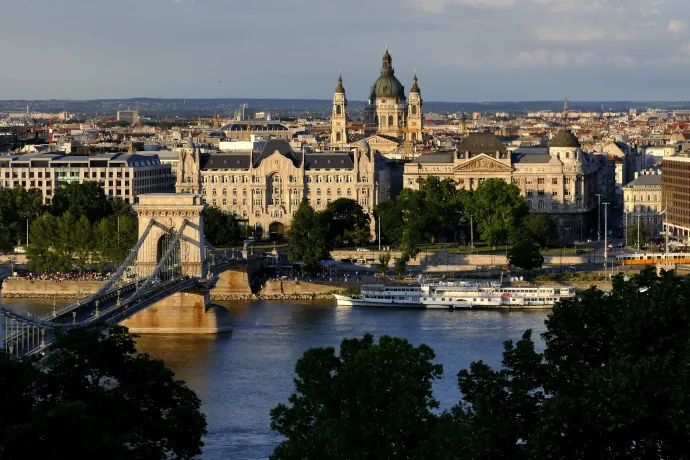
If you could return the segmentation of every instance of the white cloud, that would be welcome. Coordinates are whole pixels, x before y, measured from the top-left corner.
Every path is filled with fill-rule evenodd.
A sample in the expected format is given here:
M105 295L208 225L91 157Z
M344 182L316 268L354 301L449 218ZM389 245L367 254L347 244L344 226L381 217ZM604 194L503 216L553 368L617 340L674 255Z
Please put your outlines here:
M687 26L687 25L684 21L680 20L669 20L668 30L674 33L679 33L684 30Z
M683 44L685 45L680 46L679 51L683 52L682 53L690 55L690 43Z
M412 0L412 4L426 12L435 13L442 13L446 11L448 7L457 6L486 7L511 7L515 5L516 0Z
M608 4L609 0L532 0L534 3L548 7L551 12L567 12L588 13L603 10Z
M628 56L620 55L613 55L615 56L610 56L606 58L607 62L614 67L619 68L629 68L637 66L639 62L635 59Z
M594 51L571 52L560 50L553 50L541 49L533 51L523 51L516 54L513 59L507 61L506 63L509 67L516 68L545 67L554 67L558 68L573 67L585 67L593 61L595 55Z
M559 27L546 27L537 29L535 33L537 38L541 41L559 43L585 43L600 40L604 38L606 34L604 30L586 26L569 28Z

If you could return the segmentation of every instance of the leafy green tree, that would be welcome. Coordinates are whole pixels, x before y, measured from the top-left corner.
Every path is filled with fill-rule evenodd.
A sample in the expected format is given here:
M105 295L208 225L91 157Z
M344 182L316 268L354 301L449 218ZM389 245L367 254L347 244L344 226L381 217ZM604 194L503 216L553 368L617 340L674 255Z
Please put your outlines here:
M512 246L508 253L508 260L510 264L525 270L532 270L536 268L540 268L543 264L544 258L540 251L540 247L530 241L524 240Z
M403 214L399 200L387 200L374 207L374 215L376 219L377 231L380 221L380 229L382 241L397 247L402 239L403 227Z
M370 217L356 201L348 198L340 198L330 203L329 203L324 211L320 213L323 221L323 225L327 228L329 241L332 247L338 247L344 245L346 241L351 241L357 244L363 244L370 241Z
M637 248L638 246L638 234L639 236L639 247L645 246L649 241L649 237L646 230L645 226L641 220L639 220L636 222L630 223L627 228L627 246Z
M58 262L55 250L55 245L59 238L58 231L57 218L49 214L47 214L34 220L30 228L30 243L27 248L27 258L28 260L27 269L37 272L42 272L53 271Z
M402 277L404 274L407 268L408 263L410 259L410 258L409 254L403 253L396 259L395 266L395 271L398 277Z
M204 225L205 235L212 245L217 246L229 245L238 242L240 235L240 229L239 224L234 214L225 212L216 207L208 207L204 212Z
M8 189L0 189L0 248L7 250L11 249L15 243L21 244L26 242L26 229L27 221L30 222L42 215L45 209L42 203L42 192L37 189L31 189L27 190L19 187Z
M519 188L514 184L509 184L501 179L487 179L480 184L474 192L465 192L462 196L465 208L476 224L482 240L494 246L507 243L510 235L519 225L528 212L528 207L526 202L520 194Z
M290 248L290 262L302 262L302 271L309 274L316 274L320 267L319 262L329 258L329 248L327 230L323 225L322 219L319 216L313 209L306 199L303 199L293 217L290 229L288 233L288 237Z
M202 438L206 433L206 420L200 410L200 399L160 361L136 352L134 338L123 326L111 326L105 334L100 328L76 328L59 337L42 370L38 370L30 360L12 360L4 353L0 353L0 381L2 388L3 410L0 414L0 449L3 459L51 458L156 459L178 458L191 460L201 454Z
M99 183L91 181L87 181L82 183L75 182L61 185L56 189L51 206L51 213L56 216L60 216L68 211L77 218L82 215L86 216L89 222L93 223L97 222L113 213L113 206L107 198L102 187Z
M534 214L530 213L525 216L519 226L515 228L511 236L512 244L519 244L520 242L527 241L533 242L543 248L547 247L555 229L555 225L552 219L547 214Z
M271 456L271 460L314 459L404 459L419 458L418 453L434 427L435 417L432 410L438 407L438 403L432 396L432 382L442 376L442 366L433 363L435 355L432 349L424 344L414 348L406 339L383 336L376 345L372 336L368 334L361 339L344 339L337 356L333 347L309 349L296 364L296 393L290 397L288 405L280 404L271 411L271 427L285 438Z
M94 231L93 227L89 222L86 216L82 215L75 223L72 233L73 235L75 245L74 252L74 263L80 271L83 271L90 260L91 253L93 248L93 239Z
M426 212L426 218L437 234L436 236L452 240L457 242L462 224L462 219L464 215L464 207L462 199L462 195L457 182L448 178L441 180L436 176L430 176L426 178L418 180L419 186L419 192L427 203Z
M690 292L690 279L678 277L674 272L663 272L659 277L651 268L625 282L621 276L614 278L611 294L592 288L571 299L562 300L556 304L546 322L544 353L537 353L530 330L516 344L506 341L501 369L495 370L481 362L476 362L457 376L463 401L443 417L442 429L430 443L438 459L474 458L479 459L592 458L657 459L686 458L690 456L690 442L686 426L690 426L688 372L690 368L690 311L686 305Z
M384 277L386 277L390 265L390 261L392 257L390 252L387 251L379 254L378 259L377 268Z

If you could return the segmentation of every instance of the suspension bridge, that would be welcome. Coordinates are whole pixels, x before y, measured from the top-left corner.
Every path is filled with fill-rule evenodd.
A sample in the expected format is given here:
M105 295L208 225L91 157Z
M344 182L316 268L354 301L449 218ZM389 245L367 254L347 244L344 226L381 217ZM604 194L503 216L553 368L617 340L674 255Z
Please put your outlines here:
M109 325L119 324L140 326L146 309L154 306L159 315L172 308L178 311L195 311L185 316L194 322L207 312L210 305L209 291L216 285L220 273L246 264L247 254L237 250L219 251L209 244L204 237L202 211L206 206L199 195L155 194L139 196L139 204L133 206L139 218L139 239L123 263L98 291L65 307L41 316L35 316L17 312L1 304L4 349L13 357L18 358L43 352L51 346L60 330L89 326L97 323ZM10 275L8 270L0 271L0 282ZM194 329L203 332L217 332L214 326L204 329ZM152 321L162 321L159 316Z

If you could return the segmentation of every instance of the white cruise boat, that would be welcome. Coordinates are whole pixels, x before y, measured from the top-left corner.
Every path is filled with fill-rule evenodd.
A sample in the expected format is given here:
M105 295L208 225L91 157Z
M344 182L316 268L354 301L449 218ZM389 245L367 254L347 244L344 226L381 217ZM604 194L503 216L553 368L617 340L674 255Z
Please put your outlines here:
M503 286L501 281L482 281L462 280L425 283L422 278L420 284L398 285L362 285L360 298L336 295L337 306L374 306L443 309L502 308L550 308L559 300L575 296L574 288L562 286L531 286L523 287Z

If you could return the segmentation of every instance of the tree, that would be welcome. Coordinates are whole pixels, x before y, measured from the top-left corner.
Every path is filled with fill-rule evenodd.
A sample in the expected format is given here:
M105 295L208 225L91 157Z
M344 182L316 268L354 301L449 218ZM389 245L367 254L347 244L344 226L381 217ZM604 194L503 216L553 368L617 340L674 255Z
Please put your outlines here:
M435 228L436 236L457 241L462 224L462 219L464 215L464 208L461 191L458 187L459 183L449 178L441 180L436 176L430 176L423 179L418 179L419 187L419 192L427 203L426 214L430 224Z
M506 244L510 235L519 225L528 212L528 207L518 188L515 184L509 184L501 179L487 179L480 184L475 191L462 193L462 199L467 213L474 219L482 239L493 246Z
M329 203L324 211L320 213L323 220L323 225L327 228L328 234L328 240L332 247L342 246L347 241L351 241L357 244L364 244L370 240L370 217L356 201L346 198L340 198L330 203Z
M323 225L322 219L319 216L313 209L306 199L303 199L293 217L288 237L290 248L290 253L289 257L291 262L302 262L302 271L309 274L316 274L320 267L320 261L328 259L329 257L327 229Z
M91 223L95 223L108 216L113 213L113 206L107 198L102 187L99 183L91 181L87 181L82 183L74 182L66 184L60 185L55 191L51 206L51 213L56 216L60 216L69 211L77 218L84 214Z
M57 264L57 258L54 247L59 237L57 233L57 218L47 213L46 215L34 220L30 228L30 243L27 248L27 257L28 261L27 268L36 272L41 272L52 271Z
M229 213L222 211L216 207L210 207L204 210L204 225L205 235L212 245L217 246L229 245L235 243L239 240L240 232L239 224L234 214Z
M518 244L524 241L529 241L534 243L543 248L548 246L552 234L553 234L555 227L553 220L548 215L542 214L527 214L522 220L519 226L515 228L511 236L512 244Z
M395 266L395 271L398 276L398 277L402 277L404 274L407 268L408 263L410 259L409 255L405 253L403 253L396 259Z
M508 260L510 264L525 270L532 270L536 268L540 268L543 264L544 258L540 251L539 246L532 242L523 240L512 246L508 253Z
M424 344L414 348L406 339L383 336L376 345L372 336L368 334L361 339L346 339L342 341L339 356L332 347L309 349L296 364L296 393L290 397L288 405L280 404L271 411L271 428L286 437L270 456L271 460L302 459L413 459L433 429L435 417L432 411L439 404L432 396L432 382L442 376L442 366L433 363L435 355L432 349Z
M391 253L387 251L379 254L378 259L377 268L385 278L387 275L391 258Z
M41 371L28 360L12 360L4 353L0 353L0 378L3 406L0 416L0 447L3 459L45 458L164 459L172 457L190 460L201 453L202 436L206 434L206 420L200 409L200 399L160 361L136 352L134 338L123 326L111 326L105 334L100 327L73 329L58 338Z
M402 238L403 222L403 214L398 200L387 200L374 207L374 213L378 227L380 221L380 229L382 240L393 246L398 246Z
M82 271L84 270L89 259L93 246L93 229L86 216L82 215L76 222L72 232L76 244L74 254L74 264Z
M639 218L637 221L629 224L627 228L627 247L643 247L648 243L649 239L644 223ZM639 237L639 243L638 240L638 235Z
M690 280L678 277L674 272L662 272L660 276L649 269L625 282L621 276L615 277L611 294L592 288L571 299L564 299L556 304L546 322L544 351L538 354L530 330L516 343L506 341L501 369L495 370L479 361L457 375L463 401L443 417L443 431L435 435L435 459L468 458L528 459L539 458L607 458L648 459L686 458L690 456L690 443L686 427L690 425L688 373L690 366L690 312L686 305L690 292Z

